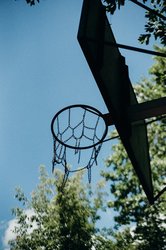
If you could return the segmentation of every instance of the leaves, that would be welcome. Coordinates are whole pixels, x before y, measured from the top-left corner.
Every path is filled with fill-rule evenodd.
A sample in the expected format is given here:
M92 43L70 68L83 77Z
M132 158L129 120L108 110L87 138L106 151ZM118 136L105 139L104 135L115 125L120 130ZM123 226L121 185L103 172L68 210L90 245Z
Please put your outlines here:
M114 14L114 13L116 10L118 6L118 9L120 9L120 7L124 5L125 1L126 0L105 0L103 1L106 5L106 11L112 14Z
M36 1L39 3L41 1L39 0L34 1L36 0L26 0L27 4L31 4L29 5L31 6L35 5Z
M147 46L148 45L152 36L156 39L154 40L159 40L161 44L165 46L166 44L166 20L165 16L166 12L166 1L164 0L151 0L151 6L150 6L153 11L147 11L145 14L146 21L144 26L145 30L145 33L141 34L140 35L138 39L142 45L144 42ZM119 9L125 4L125 1L123 0L105 0L104 2L106 6L106 11L113 15L116 10L117 8L117 5ZM146 4L147 0L143 0L143 3ZM161 16L159 16L155 13L157 13Z
M146 34L141 34L139 38L139 40L142 44L143 43L149 44L149 40L152 34L154 35L155 40L159 39L161 44L164 45L166 45L166 22L162 19L156 16L155 14L148 12L145 16L147 19L147 21L145 25L145 30Z

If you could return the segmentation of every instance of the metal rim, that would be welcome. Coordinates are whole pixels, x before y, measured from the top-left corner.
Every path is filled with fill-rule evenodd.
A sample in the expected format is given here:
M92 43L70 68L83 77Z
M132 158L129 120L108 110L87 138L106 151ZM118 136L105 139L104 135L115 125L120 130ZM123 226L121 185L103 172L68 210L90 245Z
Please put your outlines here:
M79 104L74 104L76 105L71 105L64 108L57 112L53 118L51 122L51 131L54 138L56 140L61 144L66 147L73 149L82 150L91 148L96 146L102 143L106 136L108 131L108 127L104 118L103 114L97 109L91 106L87 105ZM101 138L97 143L87 146L81 147L77 147L69 145L60 140L59 139L56 135L54 131L54 123L57 117L66 110L72 108L81 108L86 110L87 109L88 111L93 113L102 118L105 125L105 129Z

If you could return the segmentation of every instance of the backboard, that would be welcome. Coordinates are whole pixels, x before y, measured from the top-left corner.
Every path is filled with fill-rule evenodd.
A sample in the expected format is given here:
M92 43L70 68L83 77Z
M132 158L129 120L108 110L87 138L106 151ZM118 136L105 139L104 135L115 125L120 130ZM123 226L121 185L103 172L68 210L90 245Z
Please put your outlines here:
M84 0L82 10L78 33L78 40L85 56L89 66L98 86L106 105L115 125L124 146L146 194L148 199L151 204L154 202L153 189L151 174L149 151L146 127L144 120L138 121L132 124L129 119L128 112L129 107L138 103L133 89L128 74L128 68L125 64L125 59L121 54L118 48L112 31L110 25L106 16L104 7L102 5L100 0Z

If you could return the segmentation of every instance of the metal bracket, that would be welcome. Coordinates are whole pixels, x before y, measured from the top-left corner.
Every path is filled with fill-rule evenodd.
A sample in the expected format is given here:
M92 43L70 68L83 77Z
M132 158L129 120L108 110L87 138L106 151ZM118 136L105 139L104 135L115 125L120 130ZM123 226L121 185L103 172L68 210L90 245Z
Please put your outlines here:
M163 98L156 99L142 103L131 105L128 109L128 116L131 123L149 118L158 116L166 114L166 97L161 97ZM108 126L113 125L114 125L114 122L112 117L111 114L108 113L103 116Z
M149 118L161 115L166 114L166 97L164 97L162 98L156 99L146 102L130 106L128 110L129 120L130 118L131 123L136 121L143 120L147 118Z

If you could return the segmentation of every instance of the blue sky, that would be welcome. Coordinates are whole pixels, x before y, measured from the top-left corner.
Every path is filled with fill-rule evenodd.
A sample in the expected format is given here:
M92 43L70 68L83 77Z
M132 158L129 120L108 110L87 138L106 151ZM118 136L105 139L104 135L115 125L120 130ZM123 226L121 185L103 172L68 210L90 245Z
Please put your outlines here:
M52 138L50 128L50 122L55 113L65 106L73 104L81 103L93 106L100 110L103 114L107 112L106 108L96 84L77 41L77 33L82 4L82 0L63 1L61 0L43 0L34 7L30 7L22 0L0 0L0 7L0 115L1 119L0 128L0 230L1 235L5 228L7 222L12 218L11 213L11 208L18 204L14 199L15 187L20 186L28 194L34 189L38 181L39 165L44 164L47 170L51 175L52 147ZM117 42L135 46L143 47L137 41L138 35L144 30L144 10L131 3L125 6L113 16L109 18ZM130 78L133 83L138 82L142 76L147 76L147 72L152 63L152 56L122 50L121 53L126 57L126 61L129 67ZM100 165L99 169L104 167L104 158L109 155L111 144L105 143L99 156L100 160ZM92 182L97 181L98 176L92 169ZM151 46L145 48L153 49Z

